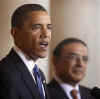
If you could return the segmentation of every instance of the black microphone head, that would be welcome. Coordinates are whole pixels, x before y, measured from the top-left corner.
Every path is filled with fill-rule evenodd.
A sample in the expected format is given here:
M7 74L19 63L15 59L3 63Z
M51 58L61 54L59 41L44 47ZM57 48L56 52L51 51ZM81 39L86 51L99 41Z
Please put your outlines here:
M94 87L91 91L91 95L95 97L96 99L100 99L100 88L96 87Z

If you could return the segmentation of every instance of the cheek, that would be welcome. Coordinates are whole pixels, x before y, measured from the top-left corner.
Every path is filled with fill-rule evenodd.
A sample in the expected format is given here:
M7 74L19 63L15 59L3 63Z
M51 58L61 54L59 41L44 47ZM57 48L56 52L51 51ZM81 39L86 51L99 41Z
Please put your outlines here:
M84 67L85 71L87 68L87 64L85 64Z
M32 35L31 39L32 41L32 46L36 46L35 47L37 46L38 38L36 35Z
M49 35L50 41L51 39L51 33L50 31Z
M41 31L39 30L35 30L31 32L32 37L35 37L33 38L38 37L39 37L41 33Z
M31 37L32 41L34 44L38 42L39 42L40 36L40 34L38 33L32 33Z
M73 62L68 62L70 61L66 62L65 63L64 65L67 71L72 71L74 64Z
M57 62L59 63L55 64L54 68L57 74L60 75L65 72L66 69L65 68L64 64L60 63L62 62Z

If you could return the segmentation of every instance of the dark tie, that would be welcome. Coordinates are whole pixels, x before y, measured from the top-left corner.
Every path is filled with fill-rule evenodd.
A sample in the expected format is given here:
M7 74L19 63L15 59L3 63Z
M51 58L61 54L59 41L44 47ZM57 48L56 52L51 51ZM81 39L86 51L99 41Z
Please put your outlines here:
M74 89L74 90L71 91L71 95L73 98L74 99L78 99L78 95L77 97L78 91Z
M36 64L35 65L33 69L33 74L35 78L37 87L39 91L41 98L41 99L45 99L44 93L43 92L43 88L42 84L41 77L39 70Z

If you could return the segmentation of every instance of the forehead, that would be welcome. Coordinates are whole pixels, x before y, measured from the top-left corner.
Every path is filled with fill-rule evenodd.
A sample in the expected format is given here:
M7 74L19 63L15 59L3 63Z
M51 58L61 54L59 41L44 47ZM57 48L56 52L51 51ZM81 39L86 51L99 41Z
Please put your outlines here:
M66 45L65 43L64 47L61 52L65 53L63 54L70 53L75 53L80 55L84 55L82 54L87 55L87 46L86 48L83 44L79 43L71 43Z
M41 21L42 23L42 20L45 24L47 21L50 25L51 22L50 17L46 11L32 11L27 14L28 15L28 19L34 21L32 22L37 22Z

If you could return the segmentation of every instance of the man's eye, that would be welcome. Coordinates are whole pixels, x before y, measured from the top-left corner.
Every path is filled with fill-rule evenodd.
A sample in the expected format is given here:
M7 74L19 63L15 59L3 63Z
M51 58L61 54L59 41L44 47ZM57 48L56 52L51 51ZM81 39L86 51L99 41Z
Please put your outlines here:
M41 25L39 24L34 24L33 26L32 24L32 29L36 29L41 28Z
M71 59L75 59L77 57L74 55L70 55L69 58Z
M83 61L87 62L88 61L88 57L86 56L84 56L83 59Z
M77 57L74 55L67 55L66 58L69 59L75 59Z
M52 28L52 24L48 24L47 27L47 28L51 30Z

